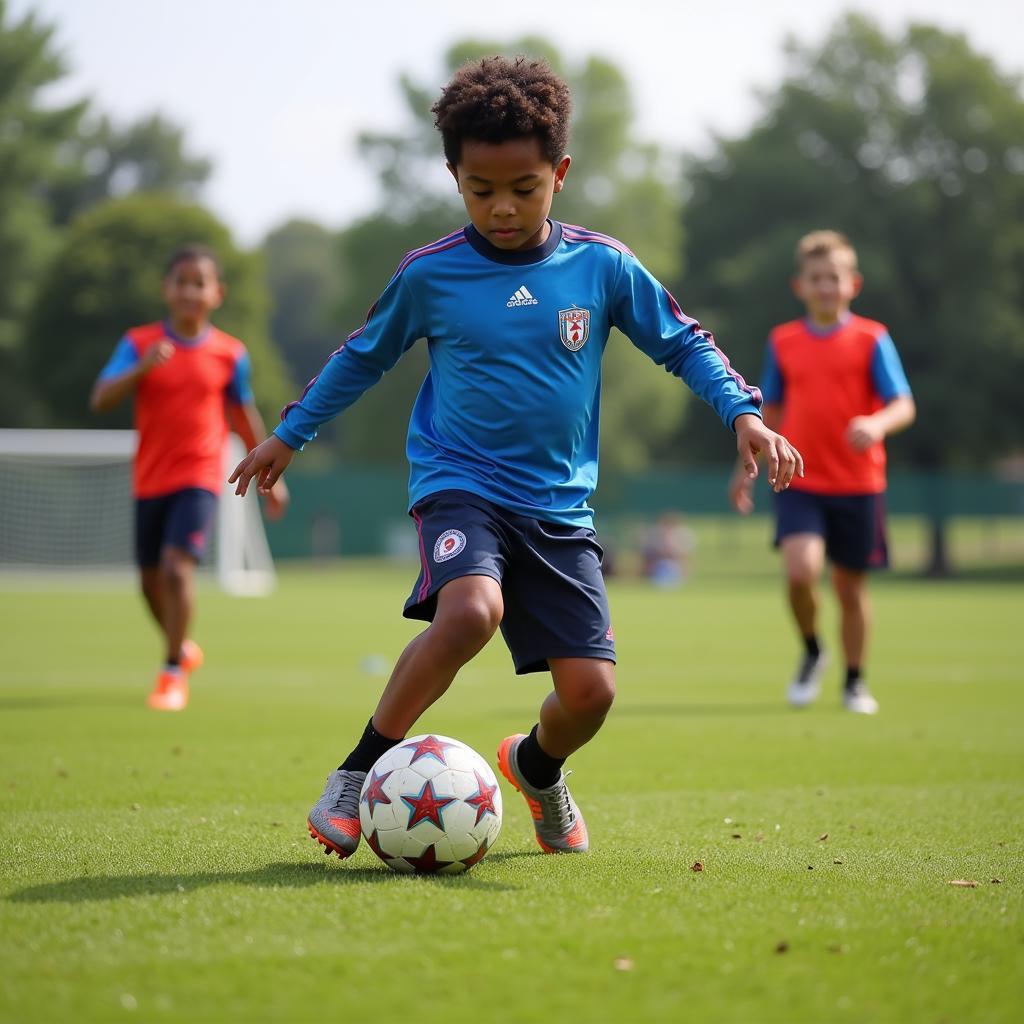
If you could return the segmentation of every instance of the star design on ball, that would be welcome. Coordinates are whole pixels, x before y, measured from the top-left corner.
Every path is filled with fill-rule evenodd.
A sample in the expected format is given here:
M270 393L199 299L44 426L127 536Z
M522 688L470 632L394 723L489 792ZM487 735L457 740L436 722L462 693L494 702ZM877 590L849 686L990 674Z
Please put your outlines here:
M429 821L439 829L444 831L443 814L443 809L455 801L455 797L440 797L435 794L432 780L427 780L417 795L402 795L401 799L409 809L409 817L407 829L411 829L422 821Z
M414 750L413 754L409 763L413 764L422 757L431 756L447 767L447 762L445 754L446 749L454 745L432 735L429 735L418 741L404 744L404 748Z
M498 788L496 784L491 787L474 768L474 774L477 781L478 789L476 794L465 799L465 803L475 808L476 812L475 824L479 824L483 817L489 813L497 817L497 813L494 803L495 794Z
M389 859L389 855L382 850L379 843L378 830L374 829L372 833L366 837L368 845L379 858L385 861Z
M416 873L434 873L457 862L437 860L435 844L430 844L419 857L405 855L403 859L412 866Z
M375 771L371 772L371 776L365 787L360 802L367 804L371 816L377 804L392 804L391 798L385 793L383 787L385 782L394 771L390 770L378 777Z
M471 868L483 858L487 852L489 847L489 839L485 837L477 851L468 857L460 860L467 870Z

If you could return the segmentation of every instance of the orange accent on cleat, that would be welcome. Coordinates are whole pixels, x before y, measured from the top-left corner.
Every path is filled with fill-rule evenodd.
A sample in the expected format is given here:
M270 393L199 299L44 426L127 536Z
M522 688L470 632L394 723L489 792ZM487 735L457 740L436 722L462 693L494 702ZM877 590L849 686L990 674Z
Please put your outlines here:
M202 667L205 659L204 653L198 644L194 641L190 639L186 639L182 644L181 649L181 667L184 672L189 673L193 672Z
M539 799L529 794L523 787L529 785L525 780L521 783L511 761L513 750L526 738L524 734L517 734L504 739L499 746L497 753L498 766L502 775L527 802L534 824L537 843L546 854L574 852L586 852L590 846L588 832L584 821L564 784L564 776L561 777L562 792L569 805L570 813L576 818L571 827L556 840L560 845L554 846L541 834L546 831L551 839L551 825L545 823L543 807ZM540 792L545 793L553 792L553 788Z
M187 705L189 697L188 678L184 672L171 672L164 670L158 676L153 691L148 695L147 702L149 707L156 710L169 711L179 711L184 709Z
M354 819L336 818L327 818L328 822L337 829L353 838L357 838L361 833L361 826L359 821Z
M311 822L307 821L307 827L311 837L324 847L324 851L325 855L335 854L341 859L347 859L351 853L337 846L324 836L313 826ZM357 822L357 832L359 829ZM347 832L347 828L343 829Z

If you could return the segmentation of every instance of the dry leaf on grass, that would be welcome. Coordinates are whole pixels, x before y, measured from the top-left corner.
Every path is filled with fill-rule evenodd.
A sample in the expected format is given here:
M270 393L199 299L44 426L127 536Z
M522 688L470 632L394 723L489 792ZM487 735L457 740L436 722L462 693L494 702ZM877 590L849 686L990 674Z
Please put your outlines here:
M978 887L979 882L973 880L956 879L958 880L950 880L948 884L955 887L974 888Z
M777 943L774 952L778 954L786 953L789 949L789 945L787 941L782 940Z
M621 971L630 971L634 968L634 963L632 959L625 957L620 957L615 960L613 965L616 970Z
M695 861L691 867L691 871L696 872L701 872L705 869L703 863L699 861Z
M824 841L828 839L829 833L825 832L819 836L817 841L820 842Z

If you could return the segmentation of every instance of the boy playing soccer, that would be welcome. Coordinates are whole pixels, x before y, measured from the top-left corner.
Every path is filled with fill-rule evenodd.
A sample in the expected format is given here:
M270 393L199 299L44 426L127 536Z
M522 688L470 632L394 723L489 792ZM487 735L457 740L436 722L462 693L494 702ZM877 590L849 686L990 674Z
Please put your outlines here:
M916 409L898 354L885 326L850 313L850 304L863 286L854 249L846 237L834 231L816 231L799 240L793 290L808 310L805 318L777 326L770 334L762 385L764 423L785 433L807 457L807 472L788 492L776 494L776 545L781 548L787 578L789 605L806 649L788 691L789 704L801 708L815 699L828 658L818 642L818 581L827 557L832 565L832 584L840 605L842 644L846 667L843 704L850 711L874 715L879 707L862 676L870 618L866 571L888 565L884 516L885 464L884 437L912 424ZM733 504L744 515L752 510L751 476L740 462L729 487Z
M194 608L194 569L208 545L221 483L224 447L230 425L250 449L266 430L253 402L248 356L243 343L210 325L208 317L223 302L224 292L216 256L204 246L192 245L177 250L170 259L162 290L169 312L168 320L129 329L95 382L89 403L94 412L108 411L133 393L138 446L133 469L133 490L136 500L136 552L145 602L166 640L165 661L147 702L157 710L182 710L188 702L188 674L202 664L203 652L187 635ZM266 492L269 516L278 518L288 501L283 481Z
M448 164L469 215L469 225L406 255L365 322L332 356L271 436L240 463L230 478L242 495L254 477L261 491L274 486L298 449L315 437L319 426L355 401L420 338L426 337L431 364L412 411L406 450L411 464L410 512L419 533L421 570L403 613L431 624L405 648L358 744L331 775L307 822L313 838L344 859L355 851L360 837L358 806L361 785L376 759L399 741L500 627L518 673L550 670L554 685L530 734L506 737L498 751L499 769L529 803L538 842L546 853L586 851L587 827L565 784L562 763L597 733L614 700L614 641L589 499L596 482L601 357L612 325L620 328L655 361L687 382L734 429L744 462L756 474L756 453L767 454L772 485L781 491L801 468L800 456L784 438L765 428L758 411L760 396L733 371L713 342L623 245L612 238L548 219L554 193L561 191L571 162L566 150L570 105L569 89L545 63L497 57L466 64L452 79L433 108Z

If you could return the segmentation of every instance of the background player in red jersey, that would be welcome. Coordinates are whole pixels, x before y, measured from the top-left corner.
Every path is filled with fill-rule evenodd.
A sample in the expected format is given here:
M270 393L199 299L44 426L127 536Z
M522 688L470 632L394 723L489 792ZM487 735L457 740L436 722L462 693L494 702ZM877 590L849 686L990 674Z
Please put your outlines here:
M209 315L223 304L224 288L216 255L205 246L191 245L178 249L170 259L162 290L169 314L167 320L128 330L96 381L89 400L92 411L107 411L134 393L134 418L139 440L133 470L133 492L136 499L136 552L145 600L166 641L166 658L147 703L158 710L182 710L188 702L188 675L203 662L202 650L186 637L195 607L194 572L208 545L224 473L224 448L229 429L234 430L251 450L266 431L253 401L248 354L242 342L211 325ZM288 499L286 487L280 482L266 495L268 516L275 519L283 513Z
M805 474L776 496L776 542L783 554L790 608L806 648L787 697L793 706L805 706L816 697L828 658L818 641L818 584L827 557L832 567L832 584L840 604L842 644L846 665L843 705L851 711L873 715L879 705L867 689L862 675L870 622L870 607L866 587L867 570L887 566L884 501L886 483L884 437L912 424L916 409L898 354L885 326L850 313L850 304L863 287L855 251L846 236L834 231L816 231L799 240L793 291L806 307L806 317L777 326L769 336L762 387L764 424L788 437L805 457ZM741 514L752 511L752 482L745 467L738 464L730 485L730 499Z

